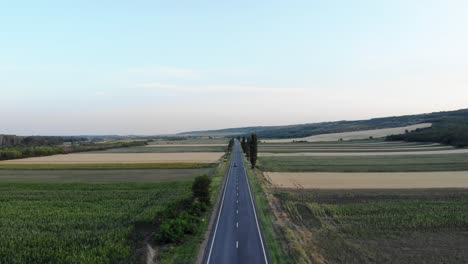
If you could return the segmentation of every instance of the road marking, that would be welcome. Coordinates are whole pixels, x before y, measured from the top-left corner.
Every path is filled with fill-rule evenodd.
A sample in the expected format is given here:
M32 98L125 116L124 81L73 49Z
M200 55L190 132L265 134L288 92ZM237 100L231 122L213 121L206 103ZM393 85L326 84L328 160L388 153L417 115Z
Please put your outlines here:
M244 175L245 175L248 187L249 193L250 199L251 197L251 202L254 214L255 220L257 227L258 232L260 239L261 244L264 256L265 263L268 264L268 262L266 254L262 236L260 230L256 213L256 209L254 204L250 188L249 180L247 174L245 167L244 165Z
M236 248L238 248L238 241L236 241Z
M239 203L238 199L237 201L236 199L237 205Z
M238 210L236 210L236 214L238 214Z
M220 217L222 210L225 198L227 187L231 173L231 170L232 166L230 166L228 173L228 178L227 178L225 183L223 195L217 218L215 229L208 257L207 262L208 264L210 261L214 243L216 236L217 230L219 223Z
M238 222L236 222L236 228L238 228Z

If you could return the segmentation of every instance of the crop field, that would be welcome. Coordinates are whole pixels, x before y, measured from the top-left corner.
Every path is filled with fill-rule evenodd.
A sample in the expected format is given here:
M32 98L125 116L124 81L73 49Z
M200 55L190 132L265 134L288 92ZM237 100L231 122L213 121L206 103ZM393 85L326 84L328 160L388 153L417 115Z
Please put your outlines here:
M364 157L358 156L347 156L343 157L331 156L293 156L259 157L259 166L262 171L269 172L409 172L432 171L463 171L468 170L468 154L447 154L445 155L412 155L410 159L406 156L368 156Z
M149 145L172 145L170 144L177 145L187 145L185 144L194 145L206 145L221 144L227 146L229 140L225 139L187 139L185 140L157 140L150 142L149 141Z
M320 262L337 263L465 263L468 258L468 202L468 189L460 189L361 190L297 190L286 189L274 191L274 196L283 212L287 214L292 223L289 230L294 233L296 241L288 241L292 245L300 245L304 250L291 249L293 262L299 262L304 259L306 263Z
M193 263L207 225L203 215L199 216L197 224L183 240L170 244L156 240L163 222L167 222L170 216L169 212L186 213L194 208L179 207L185 200L191 200L193 179L197 176L206 175L213 177L213 189L220 186L226 166L217 166L225 153L226 145L199 146L191 144L177 145L161 145L121 148L110 150L10 160L0 162L0 263L142 263L149 245L157 250L156 259L164 263Z
M0 183L0 263L138 263L133 254L135 245L130 238L136 224L140 222L151 222L157 213L167 205L177 200L191 195L191 183L183 180L178 182L163 183L89 184L61 184L57 183L39 184Z
M182 153L211 152L224 152L228 149L226 145L217 146L219 145L185 145L187 146L181 145L148 145L146 146L136 147L122 148L118 148L101 151L95 152L93 153Z
M216 163L225 154L222 152L202 152L198 153L86 153L68 154L30 158L11 160L1 161L0 164L77 164L88 164L111 163L168 163L172 162L177 163Z
M268 234L276 241L283 241L280 252L286 252L286 259L292 259L287 263L464 263L468 258L468 177L468 149L456 149L449 146L431 143L388 142L374 139L368 140L324 142L265 143L259 144L258 175L261 179L268 205L263 205L262 211L269 210L273 212L274 221L262 220L267 223L272 223L274 232Z
M352 173L308 172L304 173L264 172L265 177L270 180L273 185L282 188L331 189L396 189L419 188L468 188L468 171L461 171L445 172L408 172Z
M411 131L420 128L432 127L432 123L422 123L418 124L409 126L390 128L383 129L365 130L349 132L334 133L315 135L307 137L301 138L282 139L270 140L265 140L272 143L277 142L282 142L305 141L311 142L326 141L350 140L361 139L366 139L371 137L375 138L379 138L384 137L390 135L403 134L406 130Z
M166 181L193 180L194 177L204 175L211 175L216 168L173 169L122 169L114 168L112 169L59 169L49 170L45 169L35 170L30 169L26 170L17 169L15 170L0 170L0 183L5 182L31 182L74 183L109 183L142 182L157 182Z

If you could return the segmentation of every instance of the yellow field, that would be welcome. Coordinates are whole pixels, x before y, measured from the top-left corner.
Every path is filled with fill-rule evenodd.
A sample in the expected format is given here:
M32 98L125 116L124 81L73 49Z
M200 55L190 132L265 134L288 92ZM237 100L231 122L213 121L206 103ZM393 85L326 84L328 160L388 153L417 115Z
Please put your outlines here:
M425 128L433 125L430 123L422 123L420 124L402 127L391 128L370 130L356 131L351 132L333 133L316 135L308 137L300 138L285 139L267 140L262 140L269 143L291 142L294 141L306 141L311 142L330 141L347 140L362 139L366 139L370 137L377 138L381 138L390 135L401 134L405 133L405 130L411 131L420 128Z
M282 188L330 189L399 189L422 188L468 188L468 171L456 171L452 172L405 172L401 173L397 172L385 173L340 173L312 172L298 173L276 172L265 172L264 175L274 186Z
M39 157L11 160L1 161L0 164L88 164L111 163L215 163L225 154L221 152L200 152L196 153L190 152L184 153L84 153L68 154Z

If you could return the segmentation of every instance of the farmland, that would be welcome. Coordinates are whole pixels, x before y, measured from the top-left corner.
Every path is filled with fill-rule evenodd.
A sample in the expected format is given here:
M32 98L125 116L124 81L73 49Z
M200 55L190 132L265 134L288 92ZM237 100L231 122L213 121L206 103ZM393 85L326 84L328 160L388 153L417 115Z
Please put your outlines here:
M226 152L226 145L200 145L202 146L194 145L190 145L149 145L140 147L120 148L111 149L97 152L100 153L183 153L212 152Z
M305 251L305 258L309 258L309 262L319 261L324 259L333 263L463 263L468 257L468 191L456 189L418 189L414 190L308 190L278 190L274 195L279 202L282 210L287 213L291 220L298 239L305 242L304 248L309 248L314 250Z
M160 145L156 147L132 147L86 153L59 155L4 161L0 163L0 263L143 263L150 246L158 252L153 259L166 263L194 263L204 231L208 227L205 218L209 212L199 212L197 217L189 216L187 212L197 212L197 207L191 203L193 179L197 176L207 175L213 178L212 194L215 199L226 168L226 162L219 163L224 153L225 146L206 146L188 145L189 152L183 151L181 147ZM190 230L184 232L175 244L158 239L162 223L174 221L179 214L191 220ZM210 148L217 151L206 152ZM136 150L148 150L141 152Z
M132 233L134 225L138 222L151 222L154 216L167 205L181 198L190 196L190 182L183 182L131 184L60 184L56 183L38 184L0 183L0 223L0 262L5 263L126 263L135 262L132 241L128 240Z
M282 156L260 157L259 167L264 171L285 172L403 172L432 171L461 171L468 170L468 154L447 154L445 155L413 155L408 158L408 156L393 156L389 155L373 156Z
M181 168L171 169L119 169L114 167L110 169L70 169L66 170L62 169L49 170L45 169L37 170L23 170L19 169L13 170L0 170L0 182L31 182L80 183L109 183L142 182L155 182L181 180L192 180L194 177L202 175L210 175L214 172L215 168L205 168L185 169Z
M378 138L383 137L390 135L399 134L405 133L406 130L411 131L420 128L427 128L433 125L430 123L422 123L408 126L400 127L386 128L369 130L365 130L346 132L334 133L320 134L307 137L299 138L277 139L267 140L271 143L276 142L283 142L304 141L315 142L332 141L345 140L362 139L366 139L370 137Z
M263 143L259 145L258 171L252 173L251 182L259 181L261 185L257 200L267 199L259 207L266 227L269 247L276 254L274 263L282 263L285 258L290 263L464 263L468 257L468 210L468 154L466 149L455 149L450 146L428 143L387 142L376 139L353 141L275 143Z
M215 163L225 154L222 152L201 152L199 153L90 153L68 154L49 156L13 160L1 161L0 164L88 164L111 163L173 163L171 162L180 163Z
M464 171L449 172L444 171L442 172L389 172L381 173L341 173L319 172L294 173L280 172L265 172L264 175L274 185L283 188L289 188L342 189L397 189L420 188L468 188L468 172Z

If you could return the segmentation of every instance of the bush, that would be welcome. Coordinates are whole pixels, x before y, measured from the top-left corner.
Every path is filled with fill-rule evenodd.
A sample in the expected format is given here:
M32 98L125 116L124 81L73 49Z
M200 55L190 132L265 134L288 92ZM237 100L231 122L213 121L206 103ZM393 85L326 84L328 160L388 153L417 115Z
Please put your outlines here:
M6 150L0 150L0 158L3 159L17 159L22 157L23 155L21 151L14 149L8 149Z
M191 215L186 212L182 212L178 217L174 219L170 219L164 222L160 227L159 232L157 236L157 241L165 243L171 243L182 242L185 235L188 234L195 234L198 228L199 220L196 216Z
M197 200L207 205L211 204L210 203L210 190L211 180L207 175L203 176L196 177L194 182L192 186L192 192L194 200Z

